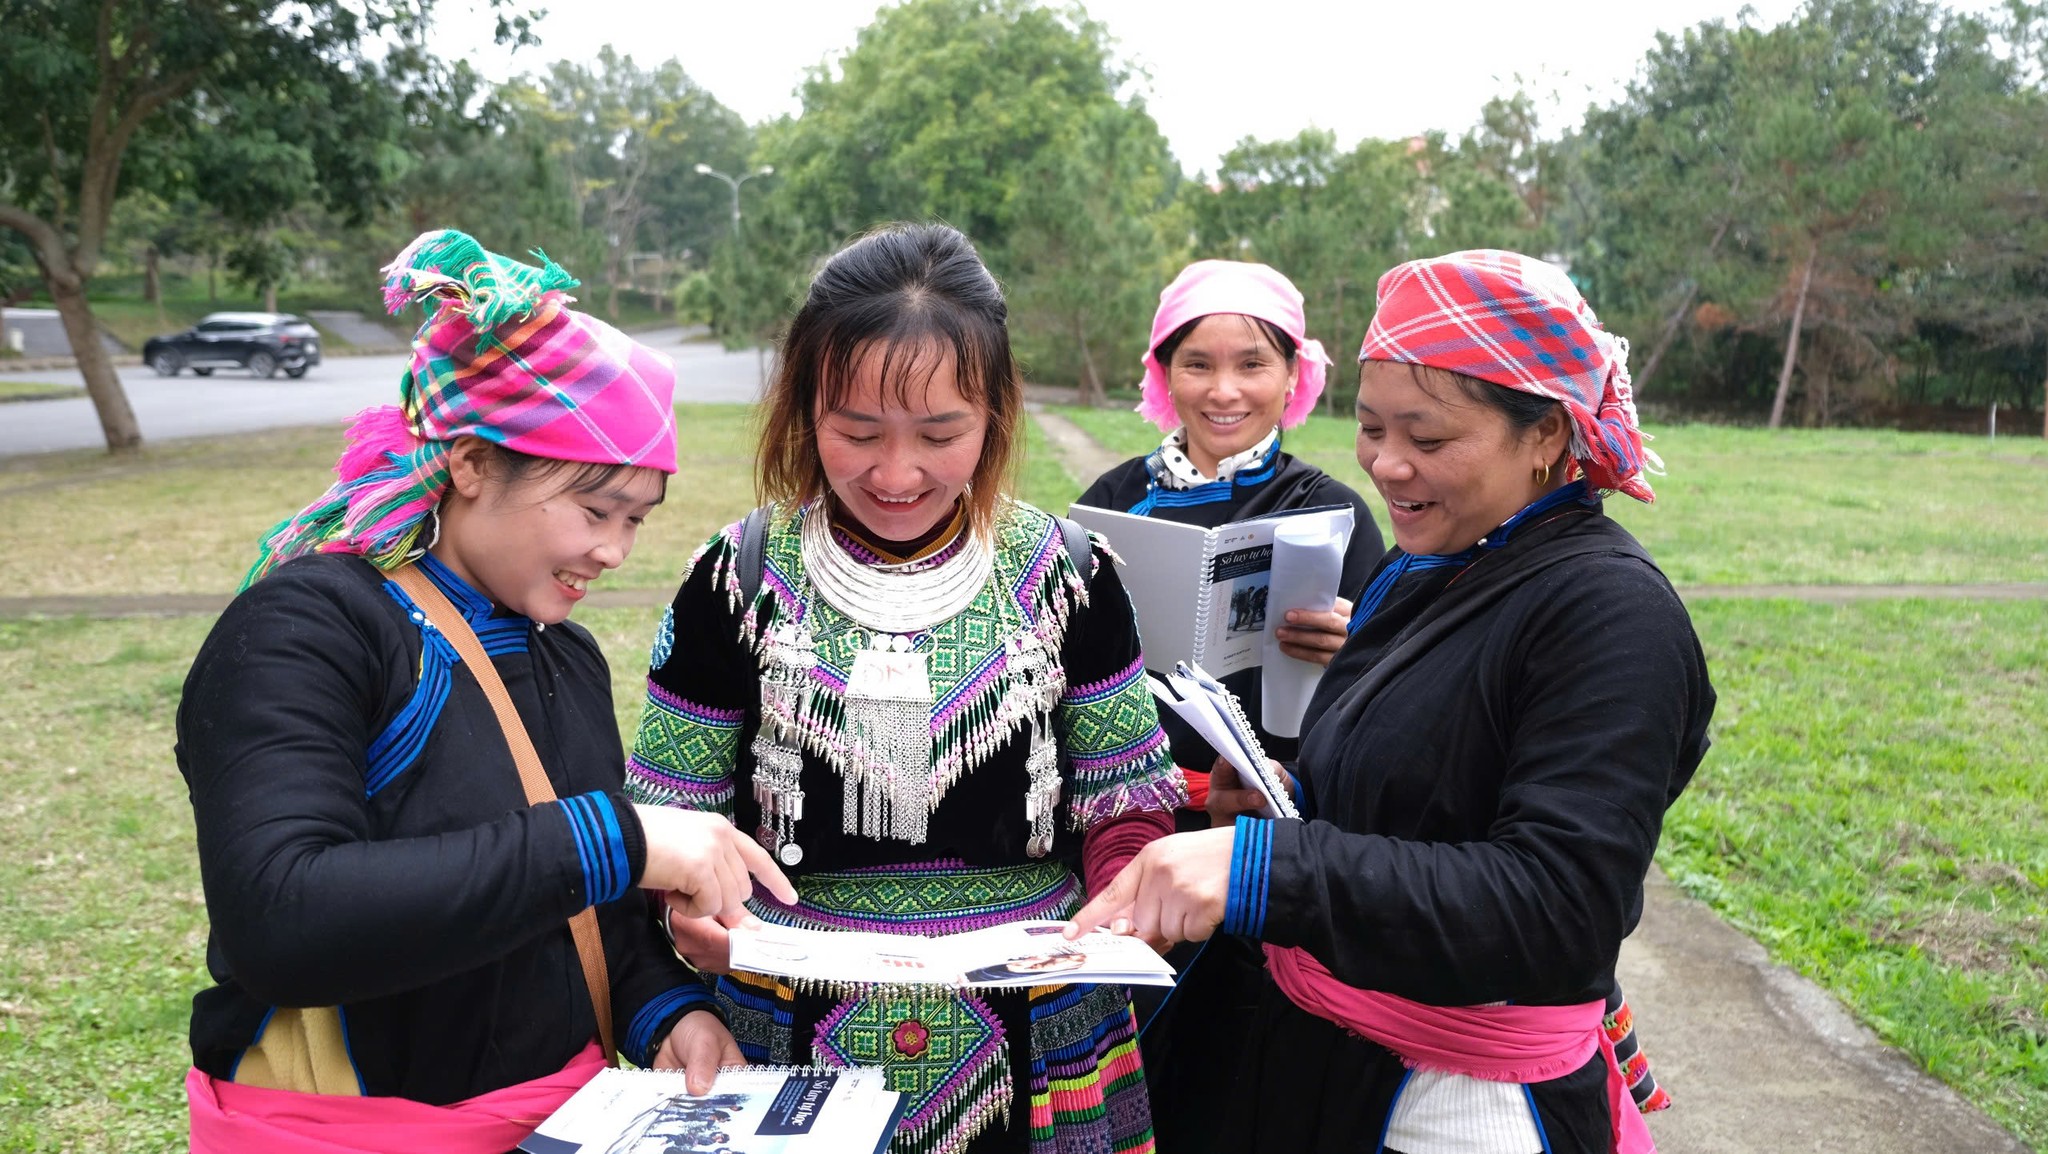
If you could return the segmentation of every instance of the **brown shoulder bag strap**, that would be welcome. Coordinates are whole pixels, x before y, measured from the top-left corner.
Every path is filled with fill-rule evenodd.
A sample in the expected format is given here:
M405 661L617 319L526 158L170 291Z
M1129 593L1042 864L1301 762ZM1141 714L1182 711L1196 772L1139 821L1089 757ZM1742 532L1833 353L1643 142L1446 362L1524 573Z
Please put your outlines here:
M476 635L460 612L416 566L408 564L390 574L426 616L428 622L445 635L488 697L511 751L529 805L538 805L558 800L514 703ZM608 1065L617 1066L607 965L594 907L587 907L568 919L597 1021L598 1036Z

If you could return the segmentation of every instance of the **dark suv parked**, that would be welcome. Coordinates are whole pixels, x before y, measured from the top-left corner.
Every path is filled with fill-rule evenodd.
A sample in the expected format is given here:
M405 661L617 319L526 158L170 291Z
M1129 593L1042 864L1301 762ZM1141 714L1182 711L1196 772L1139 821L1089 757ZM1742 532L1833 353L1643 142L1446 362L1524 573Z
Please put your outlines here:
M207 376L220 367L246 368L255 378L270 378L281 368L289 377L298 378L322 360L319 332L302 318L287 314L259 313L214 313L184 332L151 338L143 348L143 358L160 376L175 376L187 366L200 376Z

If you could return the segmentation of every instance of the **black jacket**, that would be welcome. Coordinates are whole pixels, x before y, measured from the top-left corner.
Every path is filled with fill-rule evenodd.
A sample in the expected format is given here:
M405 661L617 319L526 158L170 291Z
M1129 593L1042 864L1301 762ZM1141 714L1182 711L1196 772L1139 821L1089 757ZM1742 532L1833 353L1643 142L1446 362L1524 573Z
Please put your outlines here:
M177 763L190 788L209 917L208 967L217 985L195 996L191 1035L196 1066L227 1079L277 1007L341 1007L349 1056L363 1092L444 1104L557 1071L595 1036L594 1018L566 918L597 900L611 978L616 1037L626 1058L644 1062L682 1014L709 1001L657 934L635 881L646 857L640 828L622 792L623 760L605 660L588 632L568 623L545 628L500 612L437 563L422 566L479 631L563 802L529 808L499 725L480 687L459 661L424 653L423 632L380 571L356 556L322 555L290 562L240 595L219 620L193 663L178 715Z
M1577 1004L1607 996L1621 940L1634 928L1663 816L1702 760L1715 698L1686 608L1631 536L1596 509L1578 505L1533 524L1468 566L1408 573L1333 662L1309 708L1300 760L1305 820L1274 822L1261 938L1306 949L1343 982L1432 1004ZM1180 993L1188 999L1174 1024L1188 1062L1160 1072L1161 1149L1179 1107L1192 1112L1200 1130L1183 1148L1350 1150L1380 1133L1405 1070L1392 1053L1292 1005L1260 971L1252 966L1199 966ZM1552 1150L1605 1151L1609 1124L1601 1056L1576 1072L1529 1088ZM1199 1051L1241 1056L1227 1075L1200 1070ZM1378 667L1424 630L1432 636L1391 671ZM1240 938L1212 943L1212 957L1245 959ZM1229 1101L1219 1113L1196 1104Z

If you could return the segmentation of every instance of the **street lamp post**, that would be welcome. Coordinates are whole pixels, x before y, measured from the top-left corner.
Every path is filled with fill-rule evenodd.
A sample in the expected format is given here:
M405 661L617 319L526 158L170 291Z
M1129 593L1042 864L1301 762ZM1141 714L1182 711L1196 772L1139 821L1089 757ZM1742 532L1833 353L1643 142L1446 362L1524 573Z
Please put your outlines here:
M740 186L753 177L771 175L774 170L772 165L764 165L755 171L736 178L723 173L703 163L699 163L694 166L694 171L699 174L715 177L728 185L731 191L731 213L733 229L737 235L741 217L739 194Z

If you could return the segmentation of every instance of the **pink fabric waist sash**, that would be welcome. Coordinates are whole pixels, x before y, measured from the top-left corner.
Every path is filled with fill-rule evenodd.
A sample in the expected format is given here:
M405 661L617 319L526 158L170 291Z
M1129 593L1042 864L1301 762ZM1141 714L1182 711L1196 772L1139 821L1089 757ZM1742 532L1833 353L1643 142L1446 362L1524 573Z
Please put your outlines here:
M191 1121L190 1151L195 1154L381 1154L402 1150L419 1154L506 1154L606 1065L599 1047L593 1042L558 1072L446 1106L434 1106L402 1098L323 1095L239 1085L219 1080L193 1068L186 1079Z
M1597 1049L1605 1055L1614 1154L1655 1154L1655 1144L1629 1093L1602 1024L1604 1001L1594 1001L1572 1006L1493 1006L1441 1007L1425 1005L1395 995L1347 986L1303 949L1264 946L1269 971L1284 994L1300 1008L1393 1051L1408 1067L1466 1075L1489 1081L1520 1083L1547 1081L1580 1069Z

